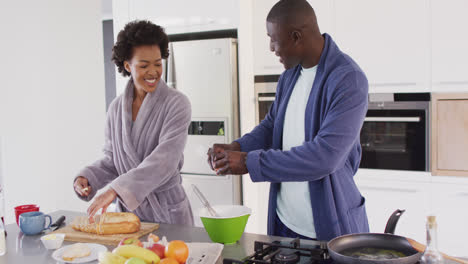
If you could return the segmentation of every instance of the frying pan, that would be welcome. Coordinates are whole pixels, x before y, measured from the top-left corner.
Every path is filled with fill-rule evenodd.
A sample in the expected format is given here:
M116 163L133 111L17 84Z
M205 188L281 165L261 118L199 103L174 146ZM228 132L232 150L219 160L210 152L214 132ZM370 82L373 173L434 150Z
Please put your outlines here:
M409 242L407 238L393 234L397 223L401 214L406 210L397 210L390 216L385 229L385 233L363 233L346 235L334 238L328 242L328 250L332 259L340 263L347 264L369 264L373 263L382 264L411 264L415 263L420 259L422 252L417 251ZM407 257L402 257L391 259L361 259L354 257L343 255L342 252L346 250L360 248L364 248L366 247L379 248L387 250L392 250L403 253Z
M425 245L421 244L415 240L393 234L397 223L401 214L406 210L396 210L390 217L387 223L384 233L365 233L345 235L333 239L328 242L328 251L332 259L340 263L347 264L369 264L373 263L380 264L412 264L418 262L425 249ZM381 248L379 249L394 250L400 252L407 256L391 259L360 259L356 257L347 256L342 254L342 251L359 248L365 248L363 247ZM457 258L441 253L446 260L449 260L463 264L468 264L466 260Z

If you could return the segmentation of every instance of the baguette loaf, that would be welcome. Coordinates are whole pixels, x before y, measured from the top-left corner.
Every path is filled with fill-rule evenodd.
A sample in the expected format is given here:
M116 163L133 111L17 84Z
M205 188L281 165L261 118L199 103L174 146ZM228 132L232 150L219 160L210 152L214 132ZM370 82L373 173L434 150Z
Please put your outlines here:
M87 216L80 216L74 219L71 225L74 230L101 235L120 234L134 233L140 230L140 220L135 214L126 212L111 212L109 213L105 213L101 215L96 215L94 218L94 223L90 223Z

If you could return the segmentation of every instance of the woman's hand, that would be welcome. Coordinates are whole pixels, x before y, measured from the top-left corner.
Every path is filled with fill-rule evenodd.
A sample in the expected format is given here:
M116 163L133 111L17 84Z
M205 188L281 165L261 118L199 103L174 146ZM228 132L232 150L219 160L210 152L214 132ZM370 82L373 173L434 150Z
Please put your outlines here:
M90 223L94 223L94 215L100 210L98 209L102 209L102 213L106 212L107 208L111 203L117 196L117 194L114 189L110 188L109 189L95 198L93 202L89 207L87 211Z
M88 181L87 178L80 176L78 176L75 180L74 185L74 189L80 196L84 197L88 196L91 192L91 186L90 186Z

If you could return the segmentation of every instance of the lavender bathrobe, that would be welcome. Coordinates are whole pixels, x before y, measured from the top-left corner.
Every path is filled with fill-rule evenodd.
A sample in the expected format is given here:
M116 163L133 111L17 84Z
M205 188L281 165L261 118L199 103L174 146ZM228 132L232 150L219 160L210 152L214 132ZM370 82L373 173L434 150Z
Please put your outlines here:
M117 203L118 210L133 212L144 221L193 225L193 217L190 205L181 183L182 179L180 173L183 163L183 151L186 143L188 127L191 119L191 107L188 98L177 90L168 87L164 81L160 80L155 91L147 94L139 110L136 120L132 122L132 105L134 93L134 86L131 78L124 93L112 101L108 111L105 133L104 157L81 171L79 175L87 178L92 188L92 193L87 197L82 199L89 201L94 197L97 191L109 184L118 194Z

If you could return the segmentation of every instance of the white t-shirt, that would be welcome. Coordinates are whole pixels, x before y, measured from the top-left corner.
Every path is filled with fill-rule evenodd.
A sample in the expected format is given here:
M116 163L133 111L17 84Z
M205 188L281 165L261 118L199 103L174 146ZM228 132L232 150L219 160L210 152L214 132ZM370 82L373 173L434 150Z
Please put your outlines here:
M316 238L308 182L282 182L280 190L277 197L277 213L279 218L288 228L297 233L312 238ZM317 66L308 69L302 68L301 73L295 85L288 103L285 115L283 131L283 151L289 150L293 147L299 146L303 144L305 139L305 110L316 74Z

